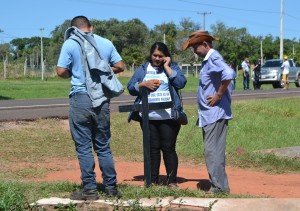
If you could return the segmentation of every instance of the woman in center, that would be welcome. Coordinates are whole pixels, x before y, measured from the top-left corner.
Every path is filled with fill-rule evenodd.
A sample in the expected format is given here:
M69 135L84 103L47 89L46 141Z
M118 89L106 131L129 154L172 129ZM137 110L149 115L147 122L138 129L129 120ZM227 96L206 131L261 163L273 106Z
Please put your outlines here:
M179 110L183 109L181 104L181 100L178 93L178 90L184 88L187 81L180 68L175 62L172 62L170 53L166 45L161 42L155 42L150 49L150 55L148 61L138 67L128 84L127 88L130 94L137 97L134 104L141 104L141 96L139 91L141 87L145 87L149 90L148 101L150 103L167 102L173 100L174 104ZM161 160L161 150L162 152L163 158L167 174L167 185L173 188L177 186L177 180L178 158L176 151L176 141L181 125L176 122L172 119L173 113L173 108L167 108L169 109L155 110L149 110L150 143L151 173L151 180L152 184L159 184L159 172ZM142 128L141 113L135 112L131 112L129 115L128 121L133 120L139 121Z

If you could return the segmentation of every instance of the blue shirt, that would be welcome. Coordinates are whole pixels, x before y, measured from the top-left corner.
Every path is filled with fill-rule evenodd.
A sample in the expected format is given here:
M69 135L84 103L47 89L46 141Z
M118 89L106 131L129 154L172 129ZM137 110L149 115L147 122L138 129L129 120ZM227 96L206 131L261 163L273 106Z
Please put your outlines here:
M84 64L82 64L81 53L81 49L78 43L71 39L67 39L64 43L61 50L57 66L71 70L72 75L71 78L71 89L70 94L81 92L85 93L87 92L85 83ZM110 65L114 64L122 60L121 56L119 54L115 48L112 42L104 38L94 34L94 36L97 46L103 57Z
M232 83L230 83L227 89L222 96L220 101L216 105L212 107L208 106L207 101L207 97L211 96L216 94L220 86L222 81L226 80L230 80L234 79L235 75L234 71L225 63L221 55L214 49L210 49L203 61L200 76L198 91L198 99L199 127L203 127L207 125L211 124L221 119L232 119L231 102L231 96L233 88Z

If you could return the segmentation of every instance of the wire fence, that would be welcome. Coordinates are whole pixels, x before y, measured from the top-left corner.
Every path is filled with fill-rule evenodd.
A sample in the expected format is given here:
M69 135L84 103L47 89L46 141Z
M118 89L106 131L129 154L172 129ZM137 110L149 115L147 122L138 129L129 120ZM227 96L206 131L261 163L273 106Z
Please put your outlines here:
M0 62L0 80L9 79L27 78L34 77L41 77L42 79L42 69L39 65L33 66L25 66L21 64L15 64ZM180 66L183 72L186 77L199 77L199 75L201 68L201 64L181 64ZM52 77L57 77L56 70L56 66L54 65L44 65L44 71L43 78ZM136 69L139 67L137 66L127 66L125 71L117 75L120 76L127 77L131 77Z

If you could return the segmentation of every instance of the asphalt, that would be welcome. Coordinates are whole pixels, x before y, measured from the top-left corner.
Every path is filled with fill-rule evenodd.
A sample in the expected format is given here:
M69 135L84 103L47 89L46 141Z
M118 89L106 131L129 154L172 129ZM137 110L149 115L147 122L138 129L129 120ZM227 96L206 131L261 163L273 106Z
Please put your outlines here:
M116 210L114 209L122 210L121 207L127 208L140 207L161 210L194 210L205 211L209 210L216 211L278 211L300 211L300 198L230 198L197 198L181 197L174 199L173 197L159 198L150 198L152 199L145 198L138 201L134 200L129 200L125 201L121 200L113 200L101 199L92 202L78 201L67 199L52 197L54 198L47 198L41 199L31 204L31 206L37 206L47 210L62 205L68 206L71 204L76 205L76 208L81 209L79 208L86 209L88 205L90 208L102 210Z

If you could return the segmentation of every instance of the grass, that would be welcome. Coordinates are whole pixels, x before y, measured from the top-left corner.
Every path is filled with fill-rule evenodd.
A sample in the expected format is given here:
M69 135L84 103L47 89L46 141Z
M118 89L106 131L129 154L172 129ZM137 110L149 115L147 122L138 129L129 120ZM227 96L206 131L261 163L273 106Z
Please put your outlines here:
M78 188L79 184L68 183L22 182L23 179L46 176L48 172L59 170L52 167L39 166L34 164L46 163L50 160L67 161L76 159L73 143L69 132L61 120L55 119L41 119L34 121L24 121L0 123L0 141L1 145L0 152L0 210L24 210L28 204L41 198L51 196L68 197L70 192ZM227 165L245 168L251 168L272 173L295 172L300 172L300 164L299 159L280 158L273 155L258 154L256 150L295 146L299 145L298 132L300 114L299 109L300 97L281 99L267 99L240 101L233 101L232 106L234 119L229 122L229 126L227 142ZM0 82L0 99L30 99L37 98L66 97L69 90L69 81L55 78L48 78L47 82L39 79L6 80ZM111 147L116 158L133 161L143 161L142 132L137 122L127 123L127 113L111 113L112 140ZM177 151L181 162L189 162L204 163L202 136L201 129L195 126L197 118L197 108L193 105L186 105L185 109L189 118L189 124L181 128L177 144ZM125 198L137 199L147 197L182 196L205 197L202 191L172 190L162 186L148 188L143 188L127 185L120 185ZM188 78L188 85L183 91L196 91L198 78ZM129 79L121 76L120 80L125 86ZM250 196L230 195L220 197L248 197ZM242 89L241 81L237 81L237 90Z
M45 163L50 160L65 161L76 159L74 148L69 132L61 119L41 119L36 121L29 122L25 121L5 123L0 123L0 140L1 144L0 153L0 190L4 195L0 194L0 211L3 203L9 203L10 200L14 200L31 202L39 198L53 196L68 197L69 192L74 191L80 185L69 183L20 182L24 179L44 176L50 171L59 170L52 167L36 167L35 163ZM296 127L299 123L300 114L297 106L300 102L299 97L294 98L239 101L233 102L234 119L230 121L227 142L227 165L245 168L251 168L272 173L300 172L300 164L299 159L280 158L272 155L257 154L255 150L295 146L299 145L298 134ZM135 122L127 123L127 114L121 113L112 113L112 149L116 158L133 161L142 161L142 134L139 124ZM189 162L204 163L202 138L201 129L195 126L196 116L196 107L189 105L185 107L189 120L189 124L181 128L177 144L177 151L181 162ZM203 191L194 191L184 190L172 191L162 186L146 189L128 185L120 185L125 198L133 198L175 196L205 197ZM225 197L250 197L248 196L230 195Z
M8 99L15 100L28 99L51 98L65 98L68 96L70 89L70 80L67 80L56 77L47 77L43 81L38 76L34 78L29 78L11 79L1 80L0 87L0 100L10 100ZM187 77L187 83L186 87L181 92L197 92L199 79L195 77ZM129 94L126 88L129 81L131 77L119 77L120 82L122 83L125 88L124 94ZM242 82L242 78L238 76L236 83L236 90L242 90L243 88ZM265 89L270 89L273 87L270 85L263 85L262 88Z

